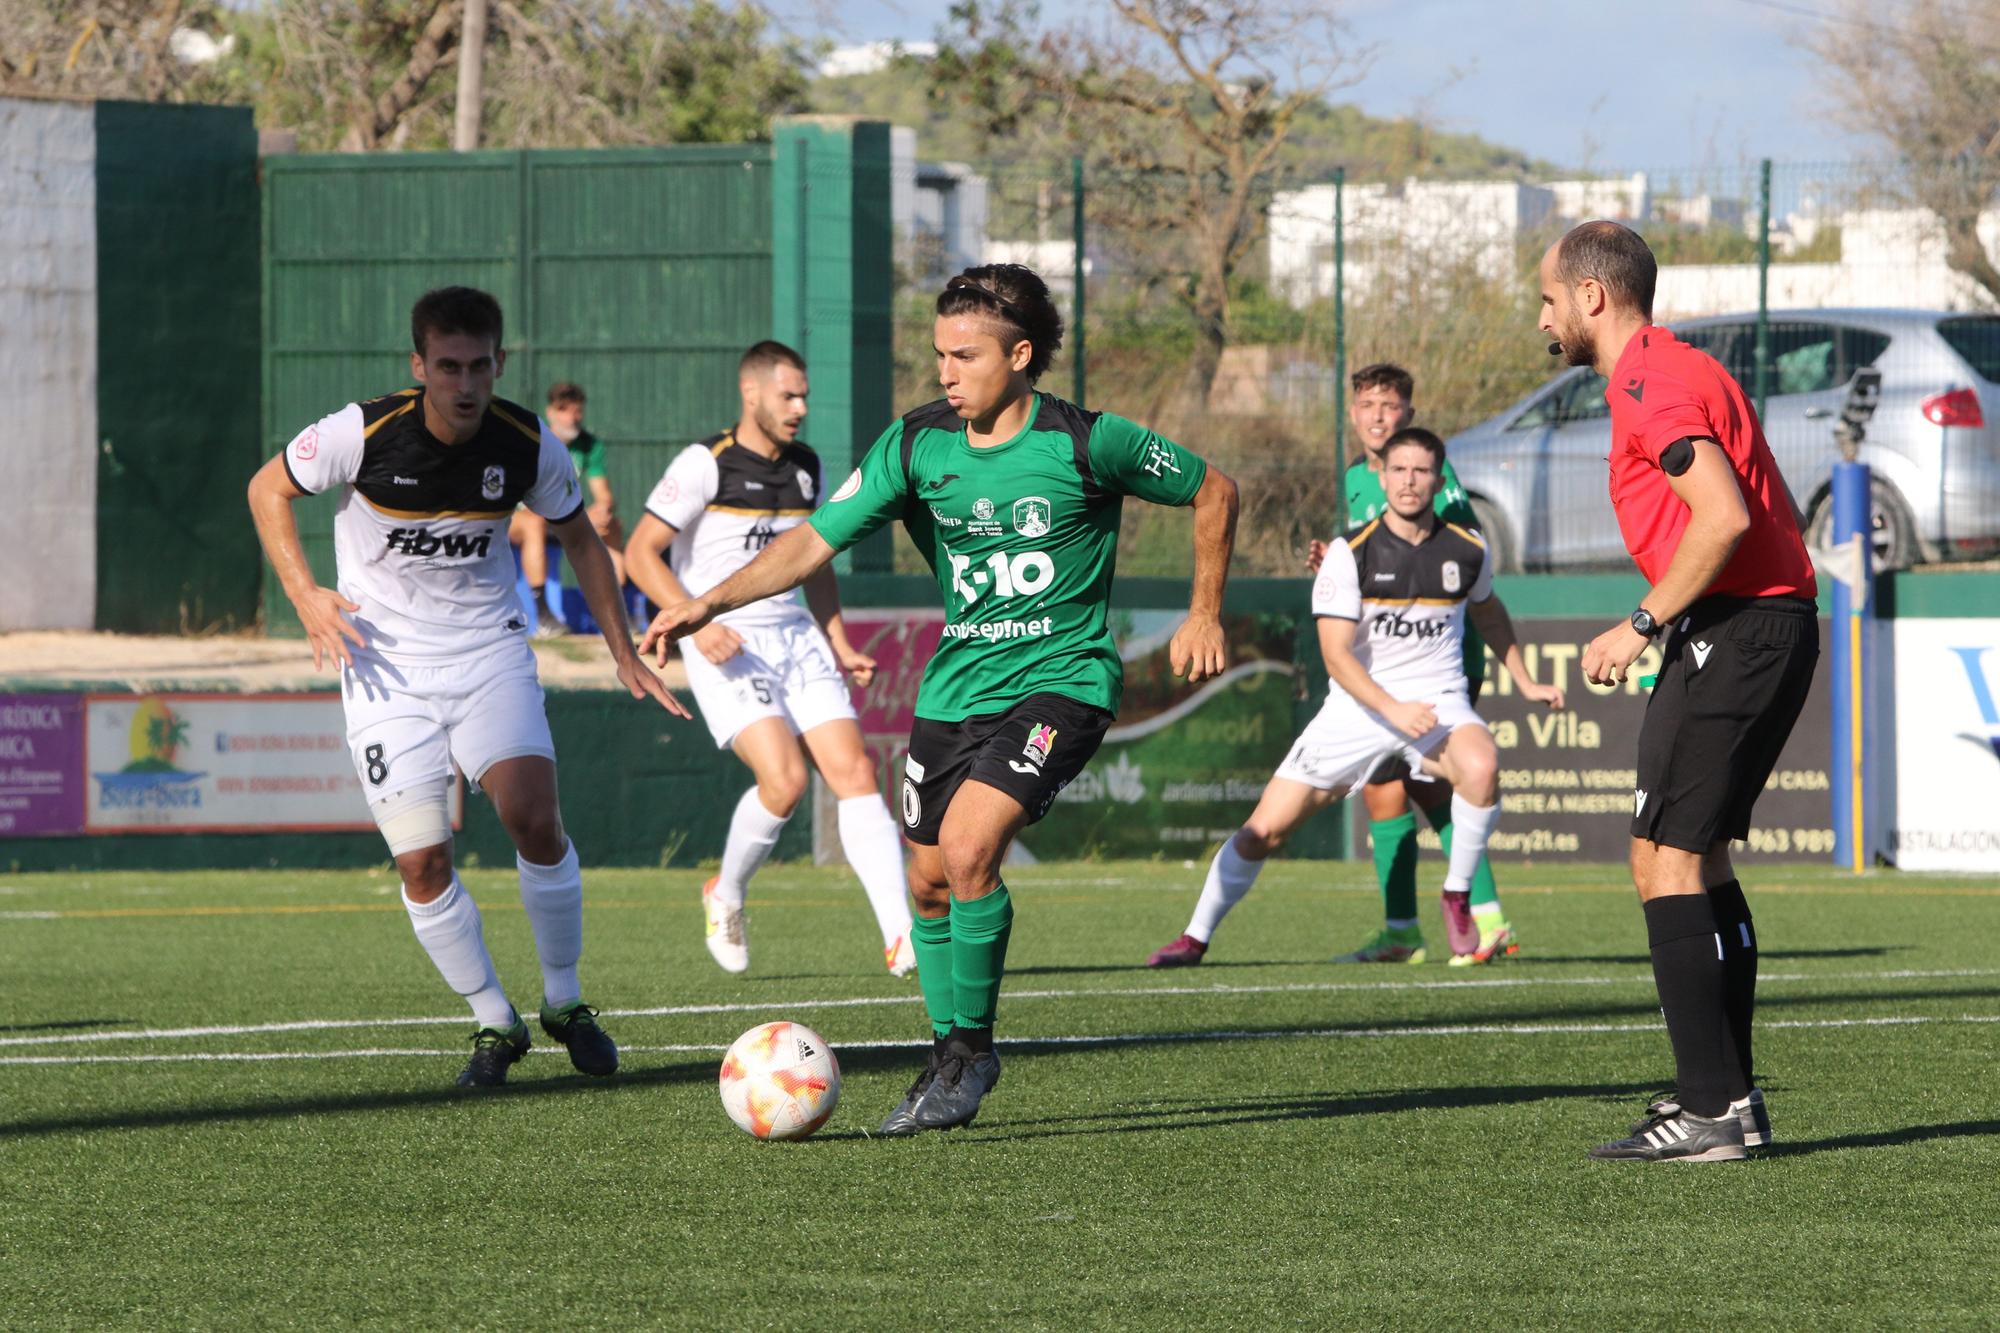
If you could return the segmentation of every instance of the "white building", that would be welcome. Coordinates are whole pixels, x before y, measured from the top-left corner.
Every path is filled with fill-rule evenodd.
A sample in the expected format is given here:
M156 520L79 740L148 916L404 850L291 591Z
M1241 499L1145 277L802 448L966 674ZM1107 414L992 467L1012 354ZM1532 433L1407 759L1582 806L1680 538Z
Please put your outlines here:
M1557 217L1571 223L1599 219L1634 223L1646 221L1652 214L1652 198L1648 173L1636 172L1627 177L1565 180L1545 183L1554 198L1554 211Z
M1949 310L1993 309L1994 299L1970 279L1948 268L1944 230L1935 215L1923 209L1862 209L1819 220L1819 225L1839 224L1842 251L1838 261L1819 263L1775 263L1769 268L1767 292L1770 308L1901 307ZM1656 317L1667 320L1756 309L1758 294L1758 268L1756 263L1719 265L1671 265L1660 268L1655 300ZM1982 213L1977 229L1987 253L2000 256L2000 210Z
M1410 178L1397 186L1366 184L1346 187L1343 198L1347 294L1366 294L1379 281L1412 262L1428 268L1469 264L1485 277L1503 281L1518 276L1520 241L1553 217L1556 197L1549 188L1512 182L1424 181ZM1276 194L1268 212L1269 281L1274 291L1295 305L1331 296L1334 273L1334 187L1321 185Z

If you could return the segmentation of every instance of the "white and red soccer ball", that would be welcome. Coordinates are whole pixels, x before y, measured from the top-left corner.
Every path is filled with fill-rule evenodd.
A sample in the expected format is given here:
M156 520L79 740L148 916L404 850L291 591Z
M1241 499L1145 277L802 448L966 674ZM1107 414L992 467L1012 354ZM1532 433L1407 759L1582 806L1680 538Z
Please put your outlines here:
M742 1034L729 1048L720 1068L719 1089L725 1110L739 1128L759 1139L793 1140L805 1138L825 1124L837 1105L841 1083L840 1068L830 1046L815 1032L801 1024L779 1021L760 1025Z

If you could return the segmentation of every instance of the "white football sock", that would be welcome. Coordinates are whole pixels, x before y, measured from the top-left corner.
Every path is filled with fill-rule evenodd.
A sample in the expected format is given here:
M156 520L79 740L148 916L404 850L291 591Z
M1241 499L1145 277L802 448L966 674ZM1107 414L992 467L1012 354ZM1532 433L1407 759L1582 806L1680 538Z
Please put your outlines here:
M756 787L752 786L741 797L734 811L721 861L715 896L725 907L742 908L747 883L770 854L790 816L771 814L762 803Z
M490 955L483 941L482 918L475 903L454 872L450 886L432 902L420 904L410 900L406 888L402 897L417 938L449 986L467 999L480 1026L507 1031L516 1019L515 1011L500 984Z
M1475 806L1455 792L1451 801L1452 816L1452 846L1444 889L1448 891L1469 891L1472 877L1476 872L1500 813L1499 803L1486 807Z
M861 881L876 918L885 947L910 933L912 919L906 891L906 877L901 847L901 836L880 795L872 794L837 801L837 822L845 857Z
M1233 834L1224 844L1213 860L1186 934L1206 944L1224 917L1252 887L1263 863L1245 859L1235 850Z
M544 981L544 1000L550 1008L560 1008L581 999L577 968L582 946L582 890L579 864L574 845L567 842L563 858L553 866L543 866L517 856L521 899L533 932Z

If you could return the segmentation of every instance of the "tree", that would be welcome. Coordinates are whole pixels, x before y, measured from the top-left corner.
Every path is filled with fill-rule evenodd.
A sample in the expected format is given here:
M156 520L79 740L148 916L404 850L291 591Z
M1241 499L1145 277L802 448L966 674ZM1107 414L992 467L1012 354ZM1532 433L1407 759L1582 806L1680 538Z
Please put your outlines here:
M0 26L0 93L157 101L236 100L228 74L205 56L224 49L230 20L221 6L211 0L45 0L6 7Z
M451 67L463 26L463 0L154 0L34 0L17 23L0 24L0 91L144 100L252 103L261 127L295 129L306 150L450 147L457 88ZM794 42L772 39L766 14L754 4L693 0L492 0L483 71L482 143L512 148L745 141L768 138L770 119L806 105L805 52Z
M1166 245L1163 274L1191 321L1196 339L1179 391L1189 408L1204 403L1227 342L1231 280L1265 232L1265 211L1282 151L1303 114L1323 106L1328 92L1357 75L1332 5L1280 0L1109 0L1109 19L1035 32L1032 6L1020 17L991 17L978 0L959 0L930 69L933 91L973 111L990 135L1017 143L1059 140L1117 176L1117 190L1097 193L1092 204L1099 225Z
M1879 183L1889 196L1934 213L1943 229L1948 264L2000 301L2000 271L1978 236L1978 221L2000 192L2000 10L1991 5L1947 6L1936 0L1912 0L1894 12L1857 0L1847 0L1845 8L1808 34L1805 45L1825 62L1843 121L1891 148L1895 161L1883 169Z

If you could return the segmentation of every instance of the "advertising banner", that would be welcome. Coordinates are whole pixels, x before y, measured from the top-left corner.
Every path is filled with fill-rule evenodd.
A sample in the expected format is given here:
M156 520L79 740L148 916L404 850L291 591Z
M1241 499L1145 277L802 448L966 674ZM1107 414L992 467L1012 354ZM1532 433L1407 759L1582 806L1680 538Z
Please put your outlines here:
M1114 611L1111 622L1126 672L1120 716L1089 767L1063 792L1047 817L1021 834L1018 845L1036 857L1192 855L1238 828L1292 740L1294 707L1293 616L1225 616L1231 664L1222 677L1193 689L1171 673L1167 645L1184 612ZM851 643L878 662L875 681L855 696L866 741L878 762L892 810L898 810L903 761L921 674L940 641L943 615L932 611L855 611L844 617Z
M2000 871L2000 619L1918 618L1893 622L1894 795L1886 848L1895 865L1906 870Z
M1580 673L1583 648L1609 624L1599 619L1529 618L1514 621L1525 659L1538 680L1565 690L1566 708L1555 712L1525 701L1489 650L1485 689L1476 707L1493 731L1500 758L1503 814L1489 847L1496 860L1524 858L1623 862L1629 854L1636 779L1637 741L1649 695L1640 681L1658 671L1660 649L1649 646L1624 685L1589 685ZM1815 859L1831 855L1829 702L1825 621L1821 622L1822 654L1809 699L1776 768L1755 806L1750 838L1732 849L1738 859Z
M375 828L349 753L339 695L161 694L88 697L85 727L87 772L86 827L93 833L164 832L248 832L366 830ZM453 784L453 823L459 825L463 797Z
M76 694L0 695L0 837L74 835L84 829L84 751L83 698Z

